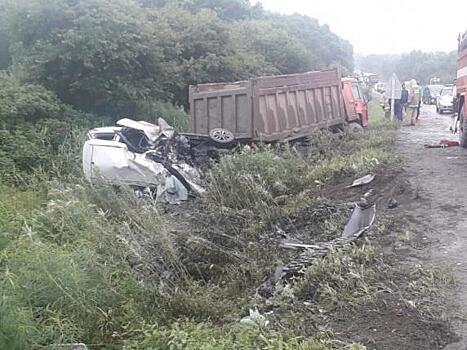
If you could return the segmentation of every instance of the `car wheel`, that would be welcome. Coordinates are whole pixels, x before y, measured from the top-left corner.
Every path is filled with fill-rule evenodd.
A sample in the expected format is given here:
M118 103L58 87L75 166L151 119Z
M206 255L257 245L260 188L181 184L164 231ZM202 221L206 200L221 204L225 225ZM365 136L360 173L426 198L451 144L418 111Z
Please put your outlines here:
M210 130L209 135L210 139L219 144L226 145L233 143L235 139L235 138L234 134L230 131L225 129L220 128L217 128Z

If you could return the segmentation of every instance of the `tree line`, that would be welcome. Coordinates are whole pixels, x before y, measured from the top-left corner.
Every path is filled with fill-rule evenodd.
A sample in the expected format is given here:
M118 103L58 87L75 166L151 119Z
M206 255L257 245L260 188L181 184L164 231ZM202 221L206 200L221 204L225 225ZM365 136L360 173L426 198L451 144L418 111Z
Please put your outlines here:
M315 19L300 15L285 16L265 11L260 4L253 5L247 0L0 0L0 68L8 72L0 76L3 85L29 86L24 91L34 95L24 98L37 102L40 113L33 110L18 113L30 121L40 118L50 101L62 103L77 110L99 116L106 116L116 119L123 115L137 116L159 109L161 103L187 107L188 84L222 81L234 81L267 74L284 74L340 67L346 72L353 71L353 50L351 44L333 33L327 25L322 25Z
M432 52L412 51L412 52L400 55L370 55L364 56L360 55L356 55L356 67L361 70L378 74L381 80L387 81L393 73L396 73L401 81L405 81L411 79L415 79L422 84L429 84L431 79L435 77L440 78L439 82L445 84L452 83L456 76L457 64L457 51L452 51L448 53L442 52Z

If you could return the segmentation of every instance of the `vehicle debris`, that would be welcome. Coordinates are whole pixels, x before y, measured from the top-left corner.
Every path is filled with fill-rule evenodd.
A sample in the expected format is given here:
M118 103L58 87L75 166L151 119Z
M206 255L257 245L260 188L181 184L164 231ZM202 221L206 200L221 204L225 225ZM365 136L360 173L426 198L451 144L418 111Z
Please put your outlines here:
M249 309L249 316L247 316L241 319L240 323L247 326L251 327L256 328L256 327L263 328L267 327L269 324L269 322L264 315L260 314L260 313L257 308L253 309Z
M399 204L397 200L393 198L390 198L387 203L387 208L389 209L393 209L397 208Z
M51 350L86 350L89 348L83 343L75 343L73 344L54 344L48 347Z
M374 180L376 176L371 174L369 174L355 180L354 181L351 185L347 186L347 188L352 188L362 186L370 183Z
M280 247L287 248L295 249L296 248L303 248L307 249L310 248L319 249L320 247L316 245L305 244L292 242L283 241L280 245Z
M457 141L454 141L445 139L441 139L443 140L440 140L439 144L425 144L424 147L427 148L439 148L456 147L460 145L461 144Z
M289 249L303 249L304 251L296 258L285 265L277 267L274 274L274 282L276 290L280 291L282 287L280 282L285 278L292 278L296 276L303 275L308 267L312 265L315 261L326 256L333 250L344 247L358 238L367 230L371 227L374 222L376 215L376 205L369 199L374 193L371 189L363 197L359 203L353 203L353 211L343 230L341 237L336 238L331 241L313 244L305 244L289 239L282 240L280 246Z
M229 146L234 142L235 138L228 130L216 129L212 132L213 137L179 133L162 118L158 119L157 125L142 121L136 121L125 117L117 122L117 126L92 129L88 131L87 139L83 148L83 170L86 179L92 183L102 179L114 185L128 185L141 193L154 193L156 201L175 204L188 200L190 194L199 195L205 191L200 184L201 177L200 166L207 160L216 156L216 150Z
M365 231L370 228L373 223L375 219L376 213L376 205L374 204L368 207L363 207L358 204L356 204L353 212L348 222L345 226L342 238L357 238Z

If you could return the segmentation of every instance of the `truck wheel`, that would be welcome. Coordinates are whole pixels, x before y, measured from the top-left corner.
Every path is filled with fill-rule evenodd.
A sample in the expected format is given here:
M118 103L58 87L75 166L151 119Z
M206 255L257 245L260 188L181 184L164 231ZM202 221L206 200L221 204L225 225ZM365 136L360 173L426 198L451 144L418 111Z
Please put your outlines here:
M348 126L348 132L351 134L358 133L363 131L363 127L357 122L351 122Z
M211 130L210 129L209 136L213 142L223 145L228 145L233 143L235 139L235 138L234 134L230 131L225 129L220 128L216 128Z
M461 108L459 114L459 122L460 146L466 148L467 148L467 121L464 117L464 106L461 106Z

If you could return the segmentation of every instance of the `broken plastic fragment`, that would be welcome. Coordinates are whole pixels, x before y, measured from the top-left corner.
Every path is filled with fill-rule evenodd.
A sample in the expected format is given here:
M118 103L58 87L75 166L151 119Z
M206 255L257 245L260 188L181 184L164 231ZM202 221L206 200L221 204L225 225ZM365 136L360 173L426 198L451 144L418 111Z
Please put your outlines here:
M369 207L365 208L362 207L357 204L349 220L345 226L342 238L357 238L372 225L375 219L376 213L376 206L375 204Z
M351 188L365 185L370 183L375 179L375 175L369 174L367 175L362 177L355 180L354 181L352 184L353 185L348 186L348 188Z
M240 323L247 326L252 327L258 327L263 328L268 326L269 322L266 318L266 317L260 314L257 308L253 309L249 309L249 316L247 316L241 319Z
M88 348L85 344L81 343L75 343L73 344L54 344L49 346L48 349L51 350L87 350Z

